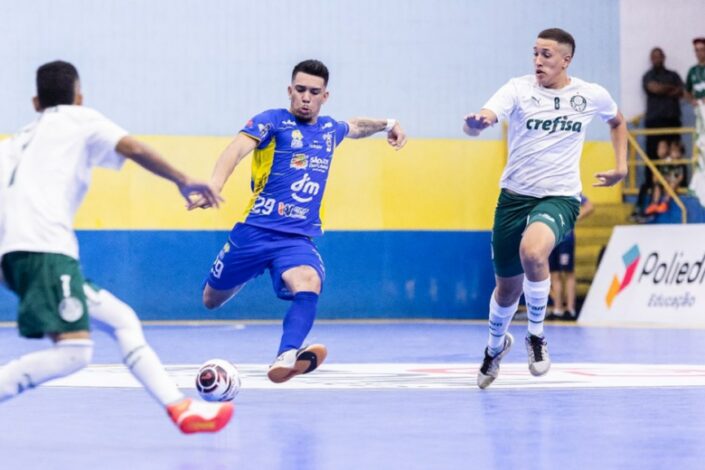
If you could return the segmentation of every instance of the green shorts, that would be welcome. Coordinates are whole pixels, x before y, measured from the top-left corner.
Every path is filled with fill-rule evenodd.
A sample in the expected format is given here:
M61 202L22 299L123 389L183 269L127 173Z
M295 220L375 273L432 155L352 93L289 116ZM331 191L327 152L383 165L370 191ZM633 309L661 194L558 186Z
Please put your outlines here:
M519 252L519 248L524 231L531 223L541 222L547 225L554 233L557 244L573 229L580 209L580 203L577 198L565 196L550 196L539 198L512 193L503 188L500 194L495 214L492 235L492 258L495 274L501 277L511 277L524 273Z
M77 260L65 255L49 253L12 252L4 255L2 259L2 269L7 285L19 298L18 325L21 336L29 338L42 338L45 334L84 331L89 331L89 320L85 294L83 287L85 281Z

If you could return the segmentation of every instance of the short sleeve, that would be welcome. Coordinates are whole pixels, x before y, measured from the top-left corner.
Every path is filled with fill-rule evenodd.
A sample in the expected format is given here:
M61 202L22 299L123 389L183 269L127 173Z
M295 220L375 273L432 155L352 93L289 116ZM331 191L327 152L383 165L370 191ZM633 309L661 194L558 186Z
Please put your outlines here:
M335 126L336 146L340 144L345 138L349 132L349 124L344 121L336 121Z
M618 106L606 89L599 85L594 85L595 89L596 111L598 116L605 122L609 121L617 116L618 112Z
M255 116L249 120L241 130L240 132L249 136L258 141L257 149L262 149L268 145L274 133L275 126L274 125L275 120L272 111L265 111Z
M515 108L517 101L517 91L516 86L513 80L510 80L495 93L486 103L482 108L492 111L497 117L498 121L506 120Z
M88 142L89 158L90 165L116 170L120 169L124 163L125 159L116 149L118 142L124 137L128 135L128 132L102 115L99 115L90 121L90 134Z

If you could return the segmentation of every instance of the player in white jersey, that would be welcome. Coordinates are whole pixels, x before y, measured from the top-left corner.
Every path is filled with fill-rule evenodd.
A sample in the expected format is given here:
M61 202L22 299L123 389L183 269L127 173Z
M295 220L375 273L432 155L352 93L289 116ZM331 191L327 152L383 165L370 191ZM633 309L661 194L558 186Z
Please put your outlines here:
M513 338L507 331L523 290L527 307L528 329L525 341L530 371L535 376L545 375L551 366L543 326L550 289L549 256L552 250L573 227L579 210L581 187L579 165L587 124L597 115L610 126L616 161L615 168L597 173L595 186L612 186L623 180L627 173L626 159L627 137L626 123L613 100L604 88L568 75L567 70L575 51L575 41L570 34L554 27L539 33L534 49L534 74L513 79L497 91L479 112L466 116L463 128L469 136L477 136L484 129L503 119L509 120L509 158L501 179L501 191L495 215L492 236L492 255L497 285L490 299L489 338L477 380L479 388L487 388L498 376L500 362L512 346Z
M218 196L209 184L193 180L170 165L165 159L95 110L83 107L78 73L73 65L60 60L40 66L37 72L37 95L34 99L35 108L40 114L36 120L0 144L0 254L5 282L19 297L18 327L22 336L29 338L49 337L54 343L53 347L27 354L0 367L0 401L6 400L49 380L68 375L86 366L92 357L92 343L89 332L89 315L95 326L105 331L117 341L126 364L133 374L165 409L178 428L185 433L217 431L227 424L233 412L233 404L212 404L185 398L166 373L158 357L145 340L139 320L131 308L108 292L85 281L78 262L78 246L72 223L89 185L92 168L98 166L118 170L128 158L155 174L173 182L187 201L193 196L206 199L218 206Z

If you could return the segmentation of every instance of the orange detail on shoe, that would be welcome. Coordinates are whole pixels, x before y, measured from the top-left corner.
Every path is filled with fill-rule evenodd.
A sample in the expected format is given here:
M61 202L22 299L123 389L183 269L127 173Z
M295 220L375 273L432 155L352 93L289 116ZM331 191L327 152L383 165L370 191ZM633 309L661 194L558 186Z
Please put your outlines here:
M664 202L662 202L657 206L656 211L656 213L662 214L668 211L668 203Z
M204 417L195 410L191 410L193 402L192 398L185 398L184 400L168 406L167 410L170 417L183 433L189 434L203 432L216 432L223 428L230 420L234 412L234 405L231 403L211 403L207 404L199 402L199 406L215 407L219 408L213 417L209 418Z
M647 215L652 215L658 212L658 205L654 203L651 203L646 209L644 213Z

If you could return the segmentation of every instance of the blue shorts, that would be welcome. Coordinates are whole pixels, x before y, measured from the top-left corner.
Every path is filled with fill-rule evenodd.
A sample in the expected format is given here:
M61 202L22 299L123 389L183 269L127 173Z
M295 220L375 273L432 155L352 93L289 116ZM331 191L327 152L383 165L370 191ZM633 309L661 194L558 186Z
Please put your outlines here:
M549 257L549 268L551 272L574 272L575 256L575 240L574 231L570 231L560 243L555 246Z
M309 266L316 270L320 278L322 287L325 277L325 268L321 257L311 239L306 236L281 232L245 224L237 223L230 233L228 239L211 267L206 283L216 290L227 290L243 284L263 273L265 269L269 270L276 295L285 300L291 300L294 296L287 288L281 277L284 272L291 268L304 265Z

